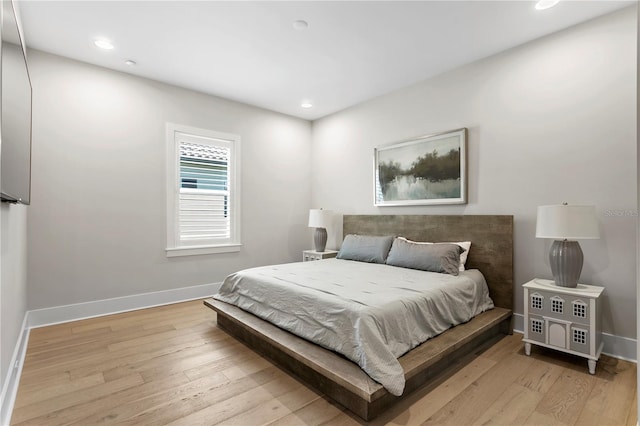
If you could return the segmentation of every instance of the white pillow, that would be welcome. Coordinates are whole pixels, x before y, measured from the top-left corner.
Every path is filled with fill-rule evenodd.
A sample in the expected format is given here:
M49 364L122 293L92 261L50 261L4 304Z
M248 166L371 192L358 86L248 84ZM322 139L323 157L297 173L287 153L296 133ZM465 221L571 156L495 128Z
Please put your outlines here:
M465 263L466 263L470 248L472 242L468 241L464 241L466 242L458 242L452 243L458 245L464 249L464 250L460 255L460 260L459 271L464 271L465 269Z
M435 244L456 244L463 248L464 250L460 255L459 271L465 271L465 263L466 263L471 244L470 240L463 242L440 242ZM403 237L396 237L402 239L408 242L419 244L434 244L430 242L417 242L409 240Z

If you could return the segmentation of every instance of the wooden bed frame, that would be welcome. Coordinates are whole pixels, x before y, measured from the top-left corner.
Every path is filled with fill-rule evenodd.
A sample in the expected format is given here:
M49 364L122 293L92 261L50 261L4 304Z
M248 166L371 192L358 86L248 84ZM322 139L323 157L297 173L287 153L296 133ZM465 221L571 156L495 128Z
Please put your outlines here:
M218 326L305 383L336 401L365 420L371 420L414 390L424 385L445 367L501 333L512 333L513 285L513 216L499 215L451 216L418 215L346 215L343 219L343 234L380 235L396 235L419 241L446 242L473 241L465 268L482 270L496 308L478 315L470 321L452 328L420 345L398 359L405 372L406 385L402 396L396 397L387 392L385 388L373 380L356 364L340 355L296 336L234 306L212 299L205 300L205 305L216 311Z

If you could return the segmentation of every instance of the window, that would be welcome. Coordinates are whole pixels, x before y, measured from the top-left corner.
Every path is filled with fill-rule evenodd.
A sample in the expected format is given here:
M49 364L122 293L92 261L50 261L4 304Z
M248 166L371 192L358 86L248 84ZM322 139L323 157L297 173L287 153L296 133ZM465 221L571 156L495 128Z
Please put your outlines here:
M582 318L586 318L587 316L587 305L583 301L579 300L572 302L573 308L573 315L576 317Z
M544 322L541 320L535 319L531 319L531 331L532 333L541 334L543 333L543 328Z
M531 308L540 310L543 309L543 296L537 293L535 293L531 295Z
M580 329L576 328L572 328L572 336L573 342L578 344L585 345L586 345L587 339L587 330Z
M551 304L552 302L551 311L554 313L558 313L562 314L563 312L564 300L559 297L555 296L551 298Z
M240 136L172 124L167 124L167 256L178 256L240 251L240 215L239 156Z

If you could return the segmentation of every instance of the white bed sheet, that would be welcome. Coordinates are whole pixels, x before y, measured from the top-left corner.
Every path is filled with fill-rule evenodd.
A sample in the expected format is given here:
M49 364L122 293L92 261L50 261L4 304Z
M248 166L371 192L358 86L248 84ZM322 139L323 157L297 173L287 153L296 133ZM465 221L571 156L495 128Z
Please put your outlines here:
M229 275L224 281L215 299L237 306L290 332L343 355L355 362L372 378L381 384L393 395L401 395L405 386L404 373L397 359L406 352L453 326L466 322L483 311L493 308L485 279L478 270L463 271L457 276L421 271L390 266L336 259L268 266L249 269Z

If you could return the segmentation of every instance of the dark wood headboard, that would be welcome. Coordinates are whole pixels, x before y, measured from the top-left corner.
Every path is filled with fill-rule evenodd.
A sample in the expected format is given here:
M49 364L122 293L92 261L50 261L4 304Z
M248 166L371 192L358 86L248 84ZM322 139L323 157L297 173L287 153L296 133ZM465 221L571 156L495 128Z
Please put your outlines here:
M351 234L370 235L388 235L401 236L416 241L445 242L472 241L466 265L466 269L479 269L485 276L493 301L496 306L513 310L513 216L509 215L344 215L343 220L343 235Z

